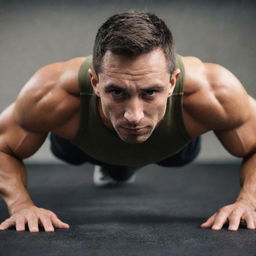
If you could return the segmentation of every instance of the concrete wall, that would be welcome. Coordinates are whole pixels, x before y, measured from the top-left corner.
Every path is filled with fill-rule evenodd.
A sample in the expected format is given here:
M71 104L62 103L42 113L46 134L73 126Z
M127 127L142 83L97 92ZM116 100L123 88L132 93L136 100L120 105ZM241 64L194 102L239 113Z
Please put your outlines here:
M166 21L175 36L178 52L183 55L194 55L207 62L216 62L230 69L242 82L250 94L256 97L255 80L256 53L255 48L256 39L255 32L256 4L252 1L152 1L131 1L66 1L29 1L0 1L0 111L14 101L19 91L32 74L40 67L49 63L66 60L74 57L87 55L91 53L94 39L97 29L106 18L115 13L132 9L146 10L154 12ZM223 148L211 132L203 136L203 150L199 158L200 161L235 160ZM48 141L30 160L34 161L55 161L48 151Z

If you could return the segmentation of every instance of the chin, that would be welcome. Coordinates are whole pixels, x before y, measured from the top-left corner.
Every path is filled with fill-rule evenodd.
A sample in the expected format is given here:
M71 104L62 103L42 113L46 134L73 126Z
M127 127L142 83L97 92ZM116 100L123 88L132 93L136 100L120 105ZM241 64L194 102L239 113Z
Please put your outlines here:
M132 144L139 144L144 142L148 140L152 133L148 133L150 134L141 135L141 136L125 135L118 134L120 138L120 139L127 143Z
M117 126L116 125L115 130L121 140L127 143L132 144L137 144L142 143L148 140L150 136L151 136L153 132L155 127L149 126L146 127L138 130L138 131L129 130L129 128L125 128L121 126Z
M129 144L139 144L144 142L149 138L132 138L128 137L130 138L124 137L126 138L120 137L123 141Z

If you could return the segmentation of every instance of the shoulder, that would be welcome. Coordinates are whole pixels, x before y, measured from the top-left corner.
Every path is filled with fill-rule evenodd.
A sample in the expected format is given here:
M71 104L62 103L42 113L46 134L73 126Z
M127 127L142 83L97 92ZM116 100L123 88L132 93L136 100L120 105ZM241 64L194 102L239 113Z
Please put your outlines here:
M77 76L82 62L84 61L84 58L75 58L65 62L53 63L40 68L29 80L22 89L19 94L15 103L15 117L18 123L26 129L35 131L46 130L50 130L51 128L61 124L76 110L79 105L79 88Z
M240 82L233 73L221 65L213 63L203 63L200 59L193 57L183 57L183 59L185 70L184 95L184 109L193 119L204 125L207 130L223 130L233 128L240 125L248 119L250 110L249 103L249 96Z

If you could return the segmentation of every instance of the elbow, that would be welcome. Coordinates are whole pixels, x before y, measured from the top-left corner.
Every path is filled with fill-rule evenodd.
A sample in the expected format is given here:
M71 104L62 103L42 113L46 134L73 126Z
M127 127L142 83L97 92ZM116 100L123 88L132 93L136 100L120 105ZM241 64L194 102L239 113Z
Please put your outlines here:
M229 153L236 157L246 159L250 158L252 155L256 154L256 147L247 147L249 146L245 147L244 145L240 145L240 147L232 147L232 149L228 149Z
M246 161L254 156L256 156L256 148L253 148L255 149L249 152L246 153L248 154L244 154L243 157L242 155L243 161Z

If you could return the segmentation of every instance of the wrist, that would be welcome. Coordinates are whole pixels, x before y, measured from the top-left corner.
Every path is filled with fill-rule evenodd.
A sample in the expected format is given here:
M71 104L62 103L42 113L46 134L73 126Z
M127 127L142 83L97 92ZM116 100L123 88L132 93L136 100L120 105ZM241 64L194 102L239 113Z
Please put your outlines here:
M25 208L27 208L33 206L34 206L34 204L30 198L29 200L27 200L15 202L12 204L8 206L8 211L10 215L12 215L21 210Z
M244 189L241 189L241 190L236 200L236 202L241 202L246 203L246 204L251 206L255 211L256 209L256 199L255 195L249 192Z
M3 199L5 200L8 210L9 214L13 214L22 208L23 208L35 205L34 204L31 198L25 188L15 192L17 193L10 194Z

